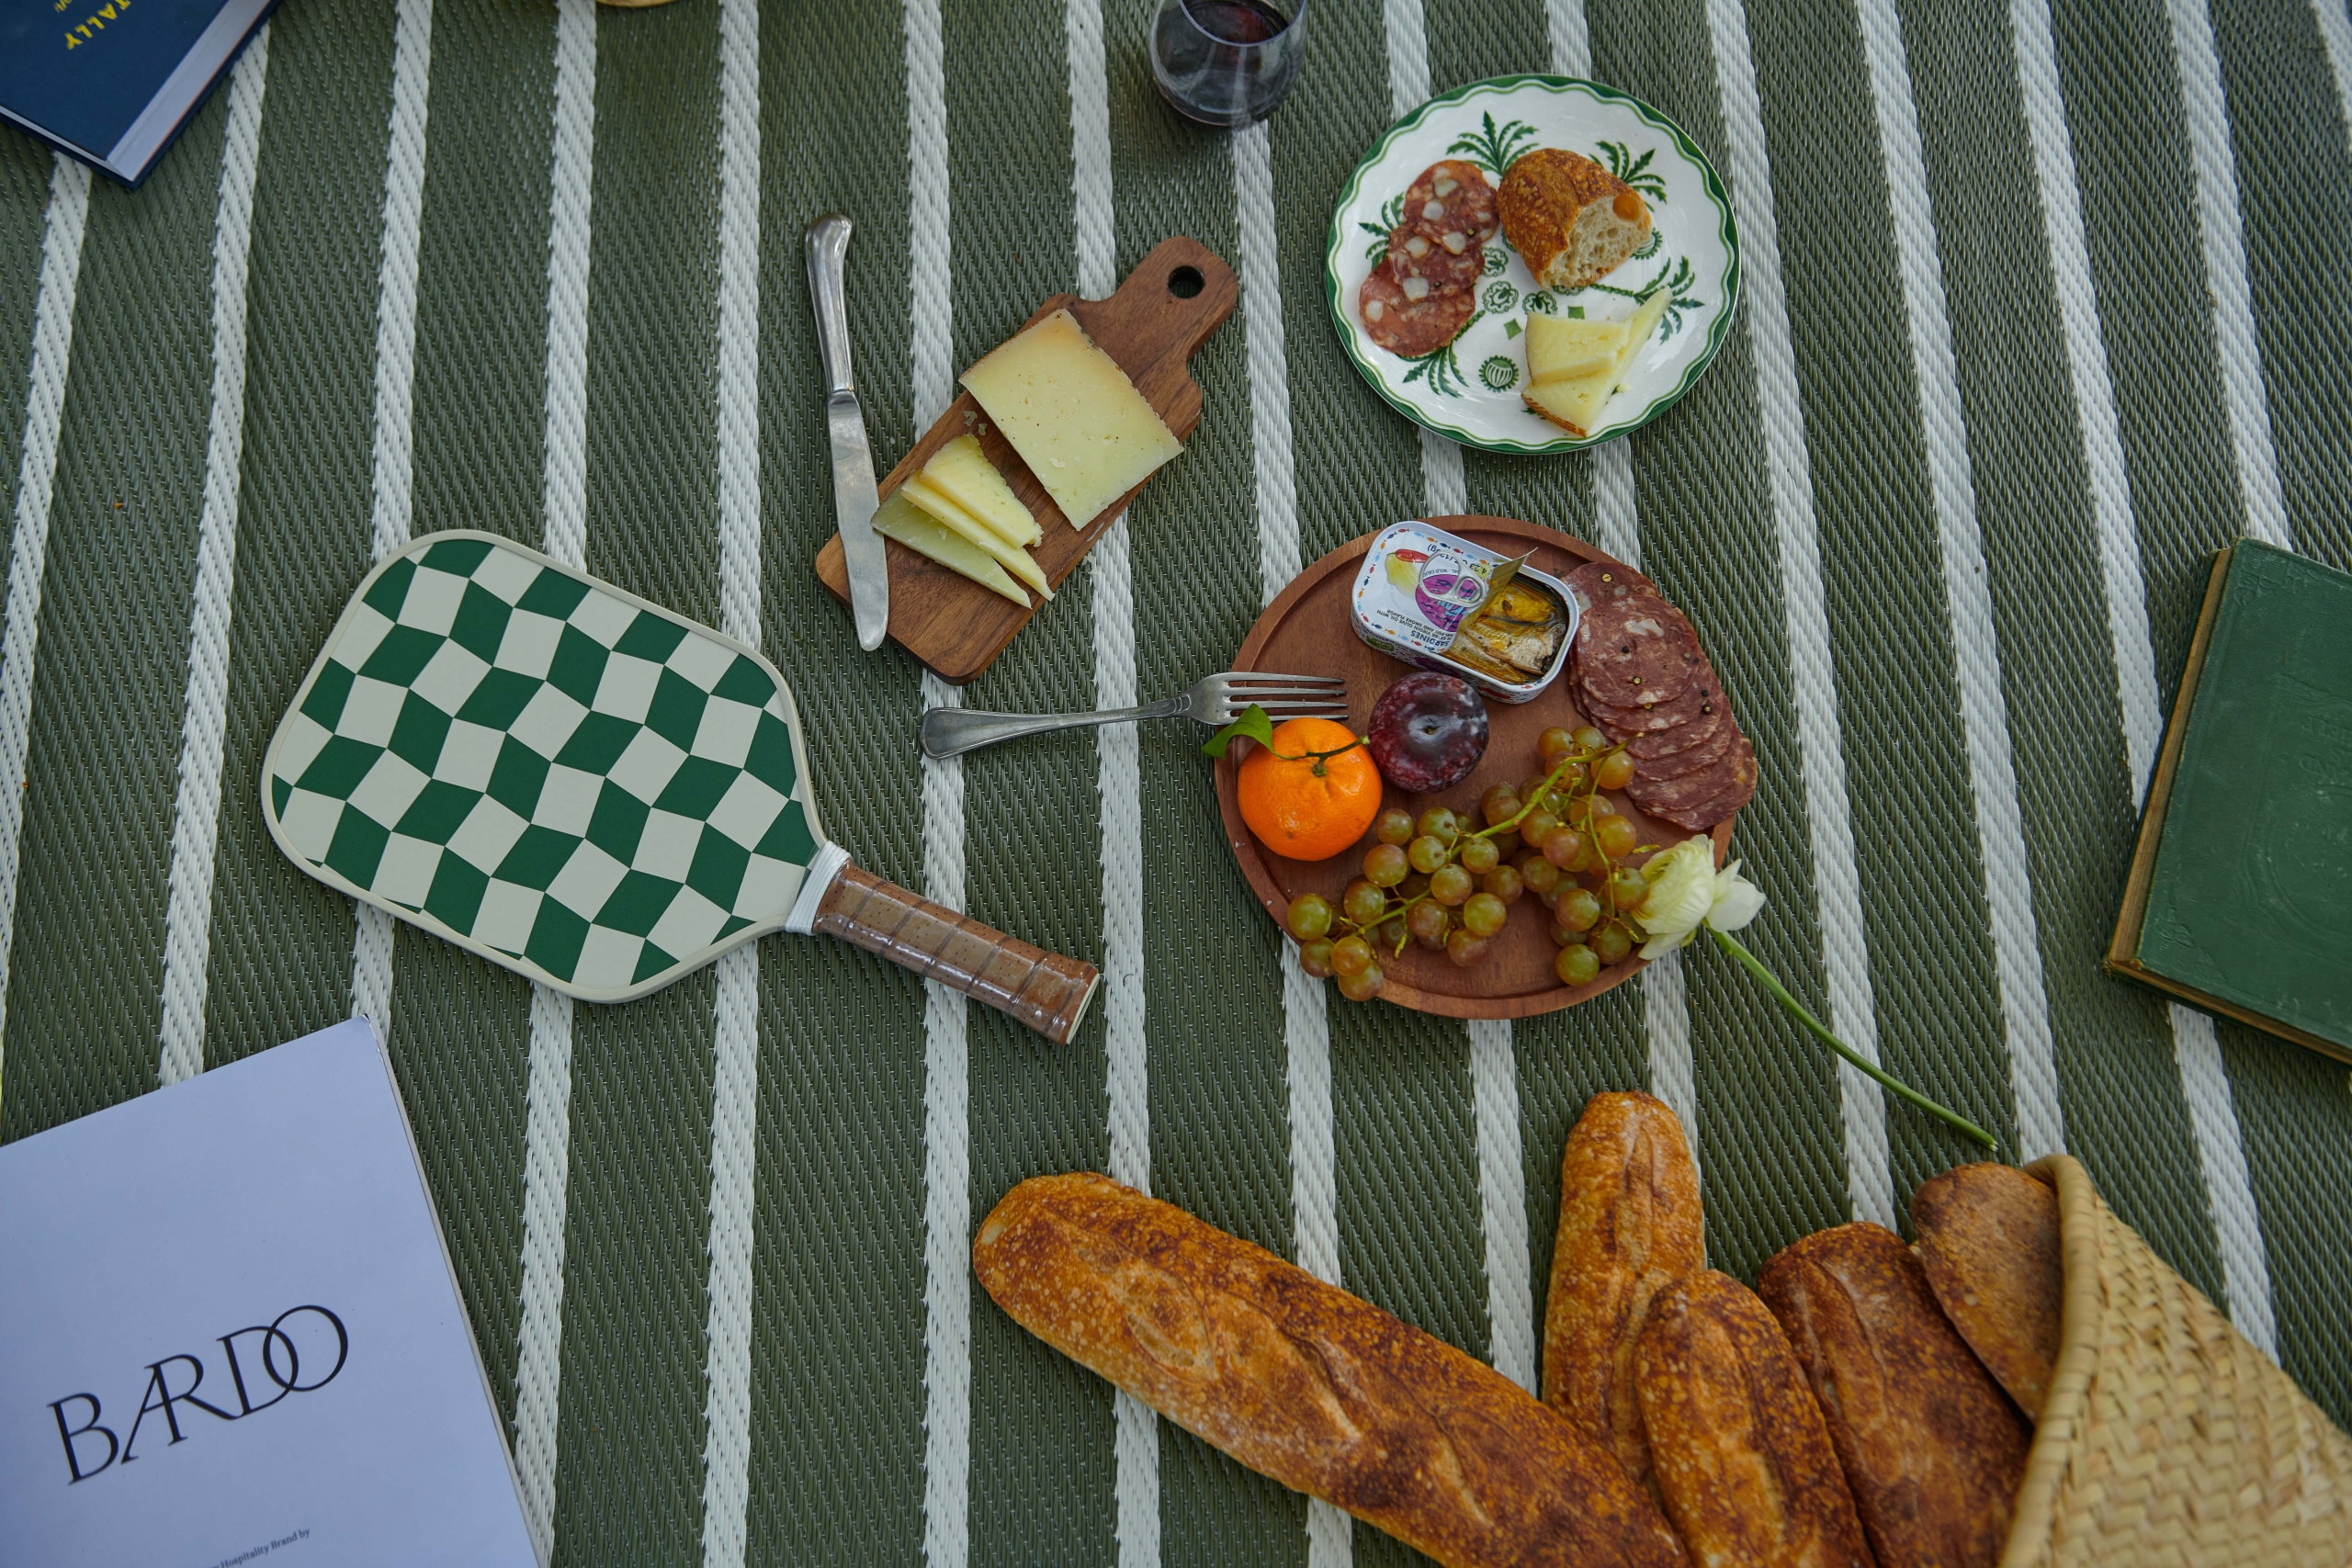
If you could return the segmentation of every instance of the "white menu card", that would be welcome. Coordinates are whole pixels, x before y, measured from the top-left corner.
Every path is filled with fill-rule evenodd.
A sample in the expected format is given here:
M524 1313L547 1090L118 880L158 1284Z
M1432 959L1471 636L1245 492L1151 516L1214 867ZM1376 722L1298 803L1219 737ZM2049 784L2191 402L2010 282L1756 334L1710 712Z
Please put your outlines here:
M218 1568L457 1564L536 1568L510 1458L389 1065L368 1023L356 1019L0 1148L0 1563Z

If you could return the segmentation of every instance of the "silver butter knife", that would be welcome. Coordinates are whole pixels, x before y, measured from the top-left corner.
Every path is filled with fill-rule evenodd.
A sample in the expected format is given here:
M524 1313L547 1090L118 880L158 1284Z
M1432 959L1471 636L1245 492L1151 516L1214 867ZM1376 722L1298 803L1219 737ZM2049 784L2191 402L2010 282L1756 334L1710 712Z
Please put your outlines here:
M878 504L872 454L854 382L845 303L845 252L854 227L848 217L832 212L817 218L805 233L806 257L825 386L827 422L837 513L858 641L867 652L878 649L888 634L889 587L883 539L873 530L872 520Z

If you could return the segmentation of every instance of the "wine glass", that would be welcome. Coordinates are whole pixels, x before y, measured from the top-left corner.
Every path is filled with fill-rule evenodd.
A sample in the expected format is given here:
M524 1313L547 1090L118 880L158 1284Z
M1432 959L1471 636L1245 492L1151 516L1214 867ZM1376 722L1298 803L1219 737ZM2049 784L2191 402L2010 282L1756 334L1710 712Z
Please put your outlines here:
M1154 79L1161 93L1179 112L1200 124L1227 129L1246 126L1268 116L1292 86L1306 51L1307 0L1296 0L1295 13L1287 17L1268 0L1161 0L1152 25L1150 52Z

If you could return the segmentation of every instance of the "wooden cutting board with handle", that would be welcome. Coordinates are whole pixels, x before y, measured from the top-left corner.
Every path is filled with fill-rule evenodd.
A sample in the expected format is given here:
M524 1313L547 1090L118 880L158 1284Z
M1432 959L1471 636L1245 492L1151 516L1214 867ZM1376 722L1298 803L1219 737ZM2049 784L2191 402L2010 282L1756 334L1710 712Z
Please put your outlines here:
M1067 308L1096 344L1116 362L1173 434L1188 440L1202 417L1203 395L1189 373L1189 359L1232 313L1238 300L1238 279L1223 259L1194 240L1179 235L1162 242L1140 262L1111 297L1099 301L1058 294L1042 303L1024 326ZM945 681L962 685L984 671L1045 603L1035 600L1027 611L895 541L885 539L890 590L889 636ZM957 399L876 487L885 499L953 438L970 432L1038 524L1043 535L1031 552L1049 582L1057 588L1142 487L1127 492L1082 530L1073 530L1054 501L967 391ZM815 565L822 582L847 605L849 592L842 544L837 534L820 549Z

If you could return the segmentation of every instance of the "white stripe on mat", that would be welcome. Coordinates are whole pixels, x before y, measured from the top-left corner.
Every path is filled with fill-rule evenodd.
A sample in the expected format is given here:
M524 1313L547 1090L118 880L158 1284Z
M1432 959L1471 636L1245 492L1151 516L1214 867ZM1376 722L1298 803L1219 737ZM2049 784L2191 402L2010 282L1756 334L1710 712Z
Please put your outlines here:
M374 413L372 558L379 562L411 541L413 494L413 412L415 314L427 127L432 0L400 0L397 15L380 256ZM368 903L357 904L352 985L353 1011L372 1020L380 1038L390 1041L396 922L390 914Z
M572 1044L572 998L535 982L530 1010L523 1245L514 1451L529 1528L543 1562L551 1557L557 1481ZM594 0L559 0L555 57L547 364L543 549L573 568L584 567L586 378L596 31Z
M1695 1166L1703 1170L1698 1117L1698 1099L1687 991L1679 952L1652 962L1642 974L1642 990L1651 1091L1675 1111L1683 1127ZM1626 435L1592 448L1595 540L1605 552L1639 570L1642 561L1636 497L1631 457L1631 437Z
M1997 628L1994 619L1950 328L1915 105L1894 0L1858 0L1858 12L1882 149L1908 324L2016 1116L2018 1156L2027 1161L2064 1149L2064 1122L2002 685Z
M269 26L263 25L243 54L232 73L216 214L212 286L213 355L209 423L189 639L188 666L168 879L158 1079L166 1086L202 1072L213 885L218 827L243 431L248 278L253 202L265 93Z
M4 632L0 632L0 1052L5 1052L5 1023L24 805L24 794L46 549L90 185L87 166L59 154L53 160L32 339L26 417L12 531Z
M1148 1192L1151 1187L1138 732L1133 724L1097 728L1103 947L1102 998L1105 1032L1109 1176ZM1103 299L1116 289L1114 188L1103 26L1099 0L1066 0L1065 16L1072 135L1076 278L1082 298ZM1128 521L1124 513L1111 522L1090 553L1096 707L1130 707L1136 703L1136 637ZM1115 1529L1121 1568L1153 1568L1160 1560L1159 1436L1156 1414L1124 1390L1114 1392Z
M1537 1388L1532 1277L1512 1031L1509 1021L1487 1021L1467 1024L1466 1068L1470 1078L1489 1326L1489 1359L1499 1371L1532 1392ZM1430 95L1425 10L1419 0L1385 0L1384 17L1393 114L1402 118ZM1463 451L1457 444L1423 426L1418 433L1422 466L1424 516L1465 513L1469 506Z
M2347 141L2352 141L2352 12L2348 12L2345 0L2312 0L2312 5L2335 88L2340 118L2347 135Z
M1789 653L1830 1024L1834 1031L1866 1060L1879 1062L1879 1043L1823 581L1817 523L1778 237L1777 219L1752 51L1743 9L1736 0L1708 0L1707 16L1725 138L1729 194L1742 237L1747 321L1756 366L1756 390L1777 540L1785 633ZM1838 1070L1849 1199L1852 1216L1893 1228L1898 1224L1883 1092L1860 1071L1840 1062Z
M741 1568L745 1561L752 1408L752 1355L759 1052L757 944L746 943L720 957L716 972L702 1545L704 1561L715 1568ZM759 270L760 140L757 0L721 0L718 18L720 86L717 362L718 584L721 630L753 648L762 644L759 422Z
M2248 536L2277 547L2293 547L2291 525L2285 513L2246 267L2239 192L2235 175L2228 111L2211 22L2204 0L2168 0L2167 9L2196 187L2199 230L2213 316L2219 366Z
M925 981L924 1201L925 1414L923 1553L929 1568L961 1568L967 1559L970 1443L969 1099L966 1000L959 992ZM954 397L949 184L944 52L939 0L905 0L903 14L910 176L910 379L915 429L925 429L945 411ZM965 903L964 786L960 761L923 759L921 768L925 897L959 911ZM960 692L926 671L921 683L923 706L960 706Z
M2044 230L2064 331L2094 521L2098 536L2120 716L2133 799L2143 800L2161 739L2162 719L2144 600L2143 566L2113 384L2104 347L2077 183L2056 64L2047 0L2011 0L2011 32L2025 118L2034 151ZM2257 1208L2239 1137L2229 1086L2210 1018L2175 1004L2169 1010L2177 1068L2197 1143L2232 1315L2244 1334L2275 1358L2275 1325Z
M1269 136L1263 121L1231 133L1246 367L1250 402L1254 495L1264 602L1270 603L1302 569ZM1299 1267L1331 1284L1342 1283L1336 1209L1336 1148L1326 987L1299 969L1294 944L1281 940L1295 1247ZM1351 1561L1351 1519L1320 1498L1308 1500L1308 1568L1342 1568Z

